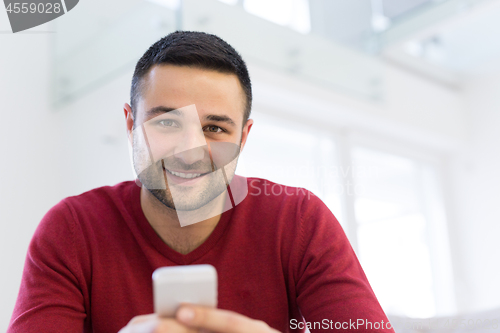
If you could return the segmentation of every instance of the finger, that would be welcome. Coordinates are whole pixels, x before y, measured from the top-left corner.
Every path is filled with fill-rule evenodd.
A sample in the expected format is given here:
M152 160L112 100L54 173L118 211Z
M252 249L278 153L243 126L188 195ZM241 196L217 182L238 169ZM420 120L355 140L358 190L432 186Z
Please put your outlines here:
M198 329L191 327L189 327L181 323L174 319L168 318L170 319L160 319L160 323L159 324L154 331L154 333L199 333Z
M157 319L157 314L152 313L154 314L143 315L137 316L131 319L129 323L130 324L135 324L147 321L151 321L155 319Z
M262 321L254 320L234 312L225 310L193 306L184 306L179 309L176 315L177 318L180 322L192 327L207 329L211 331L222 333L273 333L278 331L270 328L267 324Z
M193 328L188 327L180 323L176 319L170 318L161 318L154 314L146 315L137 316L132 319L127 326L122 329L119 333L187 333L198 333L198 330Z
M120 333L153 333L159 324L159 320L156 314L149 315L143 315L134 317L127 325L118 332Z

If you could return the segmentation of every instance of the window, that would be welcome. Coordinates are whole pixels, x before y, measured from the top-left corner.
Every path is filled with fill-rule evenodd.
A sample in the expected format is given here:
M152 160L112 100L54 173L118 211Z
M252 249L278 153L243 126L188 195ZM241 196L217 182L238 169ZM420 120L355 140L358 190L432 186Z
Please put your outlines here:
M312 126L291 122L254 112L253 117L256 121L239 163L238 174L265 178L277 183L307 188L320 197L336 216L349 237L375 293L386 313L414 317L426 317L449 314L455 310L453 281L446 225L446 218L440 185L439 160L431 154L423 158L419 155L412 156L410 152L391 151L382 145L370 145L354 144L333 132L322 131Z
M408 157L398 156L358 145L351 150L353 167L358 169L362 167L370 172L356 173L354 180L356 187L354 205L358 243L358 252L361 262L373 288L383 306L388 313L416 317L431 317L437 315L436 298L440 296L435 290L439 281L438 274L447 274L451 281L451 268L446 261L432 263L442 257L437 253L446 248L442 246L447 243L446 234L440 234L439 247L435 244L431 224L445 226L444 216L437 212L442 206L437 192L436 171L432 165ZM433 271L433 266L443 266L442 270ZM443 272L444 265L449 268L447 273ZM438 288L450 288L450 285Z
M251 133L238 163L237 174L244 176L264 178L280 184L305 188L311 191L321 199L335 215L341 224L343 220L342 216L341 195L343 191L343 186L340 182L340 173L335 162L335 147L332 139L325 133L308 126L290 123L284 125L282 120L256 112L252 112L252 117L257 123L251 128Z

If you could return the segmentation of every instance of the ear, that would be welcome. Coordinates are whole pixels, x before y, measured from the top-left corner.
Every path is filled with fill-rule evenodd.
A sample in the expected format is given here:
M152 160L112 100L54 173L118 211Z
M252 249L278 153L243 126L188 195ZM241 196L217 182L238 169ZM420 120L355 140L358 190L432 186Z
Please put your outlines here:
M128 103L125 103L124 106L124 113L126 121L126 125L127 135L128 136L131 141L132 139L132 133L134 126L134 122L133 115L131 107Z
M241 143L240 152L242 151L246 143L247 138L251 128L252 127L254 122L253 119L248 119L243 128L242 133Z

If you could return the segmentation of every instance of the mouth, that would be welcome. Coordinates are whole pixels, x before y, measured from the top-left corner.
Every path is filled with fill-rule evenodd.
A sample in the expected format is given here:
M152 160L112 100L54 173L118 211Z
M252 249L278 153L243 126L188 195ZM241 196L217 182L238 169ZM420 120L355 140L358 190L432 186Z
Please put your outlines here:
M173 176L175 177L169 177L177 180L182 181L186 181L198 179L210 173L211 173L211 171L207 172L195 171L197 172L182 172L170 170L164 167L163 168L167 174L168 175Z

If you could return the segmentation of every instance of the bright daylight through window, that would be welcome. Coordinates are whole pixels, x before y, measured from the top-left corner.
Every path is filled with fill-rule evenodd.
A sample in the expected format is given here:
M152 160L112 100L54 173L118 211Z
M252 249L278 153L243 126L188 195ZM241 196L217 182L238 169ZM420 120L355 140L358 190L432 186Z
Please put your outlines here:
M346 231L351 240L371 284L385 311L394 314L416 317L428 317L451 312L455 308L451 273L450 257L439 173L436 164L409 157L385 152L381 150L337 142L335 135L292 122L286 124L273 117L254 112L253 117L259 123L252 129L254 136L248 141L238 167L239 174L265 178L282 184L307 188L320 197L332 211ZM341 157L337 152L347 150L348 161L340 164ZM351 209L354 213L354 220L349 222L345 211ZM267 161L257 163L251 161Z

